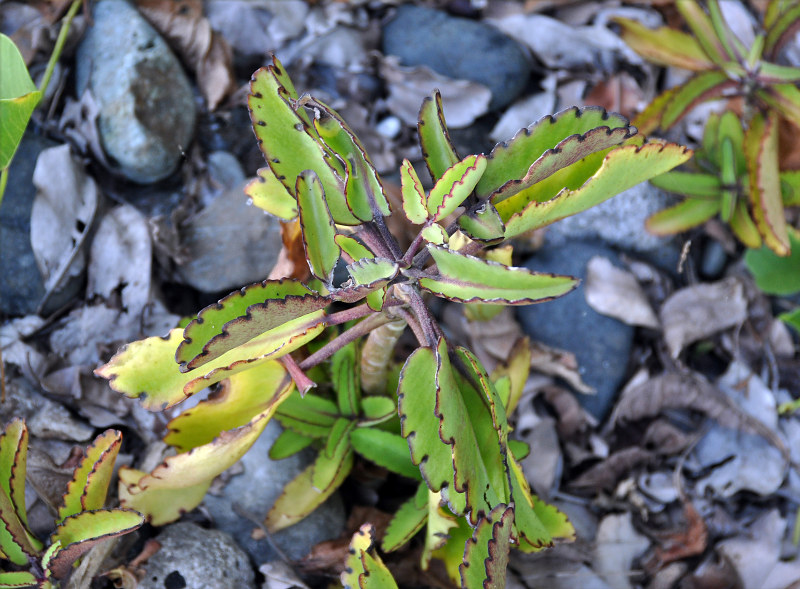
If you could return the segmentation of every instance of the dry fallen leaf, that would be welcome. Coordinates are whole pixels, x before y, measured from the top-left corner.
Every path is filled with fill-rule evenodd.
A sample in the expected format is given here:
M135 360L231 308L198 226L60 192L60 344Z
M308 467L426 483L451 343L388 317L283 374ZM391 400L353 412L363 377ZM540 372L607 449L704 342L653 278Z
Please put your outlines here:
M198 85L210 108L213 112L220 103L236 86L232 66L232 51L226 40L212 30L209 22L203 14L203 0L137 0L136 6L145 17L167 40L180 54L184 63L195 70Z
M618 451L605 460L593 466L570 483L574 488L612 490L620 479L634 469L651 462L656 456L651 452L635 445Z
M457 80L443 76L425 66L409 67L400 66L396 57L387 57L380 61L380 74L386 82L389 95L386 101L387 108L409 126L416 126L420 107L424 98L430 95L432 88L437 88L441 91L444 114L450 128L460 128L468 126L477 118L487 112L491 98L491 92L485 85L465 80Z
M687 501L684 505L684 515L686 522L685 529L668 534L658 534L659 544L656 548L652 560L646 564L645 568L652 571L657 570L672 562L701 554L705 551L708 541L708 530L703 518L691 502Z
M659 322L649 303L645 294L634 276L630 273L617 267L609 259L599 256L594 256L587 265L587 273L584 287L586 302L598 313L612 317L630 325L647 327L655 329L659 328Z
M676 292L667 299L661 309L660 316L664 332L664 338L673 358L678 358L684 346L721 331L741 324L747 319L747 302L742 284L735 278L731 277L715 283L699 284L687 287Z

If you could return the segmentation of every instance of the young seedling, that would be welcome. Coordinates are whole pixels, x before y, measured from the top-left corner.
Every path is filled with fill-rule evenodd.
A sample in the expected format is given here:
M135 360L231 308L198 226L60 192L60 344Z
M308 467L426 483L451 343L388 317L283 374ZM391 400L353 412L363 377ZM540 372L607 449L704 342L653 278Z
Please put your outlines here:
M29 530L25 500L25 483L29 432L23 421L15 418L6 428L0 439L0 558L12 563L20 570L0 572L0 589L31 587L46 589L53 588L57 580L68 576L75 561L98 543L137 530L144 521L143 515L131 510L103 508L115 461L121 442L121 433L110 429L96 438L75 470L57 514L56 525L47 547Z

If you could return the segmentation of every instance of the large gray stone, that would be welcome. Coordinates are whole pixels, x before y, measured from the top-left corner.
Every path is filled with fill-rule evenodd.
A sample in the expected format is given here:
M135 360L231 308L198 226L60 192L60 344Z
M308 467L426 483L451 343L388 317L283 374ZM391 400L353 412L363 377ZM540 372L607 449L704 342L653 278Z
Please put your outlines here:
M205 504L217 527L232 535L256 562L263 563L281 558L266 540L252 540L251 533L255 527L254 523L238 515L233 508L234 504L240 506L244 512L262 520L282 492L286 484L306 468L314 457L314 453L308 450L279 461L271 461L268 456L269 449L282 431L278 422L271 421L258 440L242 459L244 473L233 477L227 484L221 496L206 495ZM272 535L272 540L289 558L299 559L305 556L316 543L338 537L344 529L345 518L341 498L335 493L331 498L306 518L298 523Z
M248 198L243 191L246 181L240 166L231 153L217 152L210 156L208 163L212 178L224 188L218 193L208 195L209 201L199 213L188 219L181 227L181 246L186 254L187 262L179 267L179 273L184 281L199 290L213 293L238 287L265 279L276 262L282 245L279 222L248 202Z
M138 589L245 589L254 587L255 574L247 556L231 537L222 531L205 529L195 524L183 522L170 525L163 530L157 538L162 547L144 563L145 575L138 585Z
M582 380L597 390L596 395L578 395L578 400L587 411L599 419L603 419L613 405L617 393L625 377L633 339L634 328L617 320L597 313L586 302L583 285L579 285L577 289L567 295L549 302L519 308L518 317L524 329L531 338L552 346L574 353L579 364ZM553 244L549 242L523 265L533 271L570 275L585 280L588 261L595 255L607 257L615 264L619 264L616 254L602 243L576 240L567 244Z
M76 82L78 95L88 88L92 92L99 107L98 127L102 144L111 166L130 180L140 183L149 183L168 177L176 168L193 135L195 120L195 105L191 86L179 62L166 43L138 12L126 0L102 0L92 5L93 24L78 48L76 70Z
M492 92L491 109L498 109L508 104L519 95L527 83L530 72L528 59L524 51L517 42L491 26L464 18L454 17L435 9L409 4L398 7L396 16L383 29L383 54L398 56L403 65L412 66L424 65L443 75L453 78L470 80L486 85Z

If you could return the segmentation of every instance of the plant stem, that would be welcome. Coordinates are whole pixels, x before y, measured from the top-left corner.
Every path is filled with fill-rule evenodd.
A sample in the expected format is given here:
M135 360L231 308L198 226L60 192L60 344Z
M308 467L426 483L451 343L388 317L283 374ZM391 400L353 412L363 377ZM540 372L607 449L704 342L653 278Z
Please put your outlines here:
M286 355L279 359L293 380L302 398L310 388L316 387L316 384L307 376L290 355Z
M59 59L68 35L71 24L78 10L82 4L82 0L73 0L73 2L64 18L59 34L49 61L42 81L39 89L43 96L46 91L56 64Z
M330 357L337 351L353 341L392 320L392 319L385 314L381 313L369 317L352 327L338 336L336 338L302 361L298 365L301 370L307 370L315 366Z
M364 303L355 307L338 312L329 314L326 319L325 323L330 326L337 325L364 317L374 312L367 303Z
M361 370L361 387L364 392L370 394L381 393L385 392L387 371L395 346L406 326L406 321L400 320L394 320L372 331L369 335L362 349L360 362Z

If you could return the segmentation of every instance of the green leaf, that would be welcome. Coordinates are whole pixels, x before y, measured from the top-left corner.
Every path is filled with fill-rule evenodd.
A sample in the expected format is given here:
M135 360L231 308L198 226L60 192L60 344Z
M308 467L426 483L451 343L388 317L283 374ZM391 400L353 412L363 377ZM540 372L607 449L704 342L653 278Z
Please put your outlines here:
M687 172L683 171L670 171L655 177L649 181L652 185L660 189L676 194L690 196L708 198L715 198L719 196L721 185L718 176L711 174Z
M369 249L360 242L353 238L342 234L337 234L335 237L336 244L341 248L343 255L348 263L361 260L367 258L374 258L375 256Z
M788 233L790 245L790 254L786 256L778 256L771 248L763 247L759 250L751 249L746 252L744 258L747 268L753 274L757 287L765 293L784 296L800 292L800 235L797 231L792 229Z
M451 448L439 438L439 417L438 400L442 387L453 390L456 386L448 360L446 364L439 352L427 347L422 347L414 351L405 363L401 372L398 394L398 409L401 420L401 435L407 440L413 464L419 467L421 473L431 491L438 491L453 483L454 478Z
M341 573L340 580L345 589L397 589L397 585L389 571L383 563L375 550L375 531L372 524L364 524L354 536L350 544L349 553L345 563L345 570Z
M321 452L313 463L288 483L270 510L264 522L271 534L301 521L332 495L335 490L342 484L353 467L353 450L349 443L348 427L353 428L354 424L348 420L342 419L344 429L332 428L325 450Z
M421 559L422 568L427 570L431 558L436 551L444 548L451 538L453 527L457 533L461 525L465 525L465 518L457 518L445 510L442 504L443 500L441 492L435 492L428 491L428 513L424 547ZM465 541L461 541L462 553Z
M676 3L676 7L683 17L703 51L714 63L721 66L735 57L726 53L725 48L717 36L712 21L699 4L694 0L682 0Z
M747 247L753 249L761 248L762 243L762 238L755 223L752 219L745 200L743 199L737 199L733 214L730 221L730 227L738 239Z
M164 437L165 442L183 452L210 443L224 431L234 429L245 425L254 417L274 405L278 406L293 392L294 384L281 363L277 361L268 361L246 371L235 374L220 383L218 389L208 399L185 411L167 423L167 433Z
M31 587L40 587L37 579L32 573L25 571L19 571L17 572L0 572L0 589L21 589Z
M394 400L388 397L377 395L364 396L361 400L361 411L363 416L359 423L359 427L367 427L379 424L384 422L396 415L396 404Z
M8 424L0 439L0 487L12 504L17 517L24 527L28 527L25 497L25 481L27 466L27 458L29 435L25 422L19 418L14 418Z
M385 258L364 258L349 265L346 269L357 285L367 286L371 289L378 288L388 283L397 275L399 268L397 263Z
M716 70L696 74L685 83L675 88L663 111L660 123L661 129L669 129L699 104L722 95L723 91L736 85L735 81L729 79L725 73Z
M410 161L404 159L400 169L401 187L401 193L404 213L410 222L418 225L424 223L428 217L428 212L425 205L426 201L425 191L417 174Z
M13 41L6 35L0 33L0 122L0 170L8 167L20 143L33 111L41 99L42 95L35 85L29 74L23 58Z
M70 516L59 525L51 537L52 542L61 541L62 549L56 553L50 563L50 570L56 578L63 578L69 573L74 562L94 546L103 541L129 533L139 528L144 522L142 515L134 511L123 509L114 509L108 510L102 510L88 511Z
M408 445L404 439L398 435L385 431L373 428L360 427L354 430L350 435L352 445L356 452L373 462L385 468L390 471L412 479L420 480L421 478L418 468L414 466L409 455Z
M508 442L508 447L515 460L518 462L521 461L530 454L531 449L529 444L519 440L509 439Z
M441 178L445 171L460 160L449 136L443 112L440 92L436 89L432 95L424 99L419 113L418 130L423 157L434 182Z
M337 398L337 403L340 414L349 417L355 417L359 411L361 397L360 382L360 365L356 361L356 355L357 351L355 341L335 352L331 359L331 379Z
M330 284L333 272L341 252L334 238L336 234L334 222L330 212L323 187L314 171L306 170L297 179L297 184L296 188L304 249L312 274L318 278L326 284Z
M778 1L771 3L765 16L764 20L764 24L767 29L767 33L764 48L764 53L768 55L775 55L780 49L792 36L800 26L800 4L793 2L785 3Z
M514 508L501 504L494 508L488 516L480 520L471 539L466 543L463 562L460 568L462 589L484 589L488 587L504 587L505 585L512 529L514 518Z
M252 204L271 214L283 220L288 221L296 218L298 213L296 199L287 189L285 185L277 178L271 168L267 167L257 170L257 177L248 183L244 189L245 194L250 197Z
M792 327L796 331L800 334L800 308L796 308L791 311L786 313L783 313L778 316L779 319Z
M391 211L378 175L360 141L338 113L315 98L311 103L315 111L314 124L321 139L339 158L346 171L346 186L345 191L348 207L357 218L365 222L371 221L378 216L389 216Z
M645 225L648 231L656 235L670 235L682 232L694 227L701 225L719 213L720 209L720 199L708 200L696 198L688 198L675 205L664 209L652 215L646 220Z
M512 305L525 304L547 300L566 294L577 286L578 281L570 277L536 273L523 268L509 267L501 264L454 252L431 244L428 248L437 266L439 275L419 278L419 283L422 288L438 296L460 302L493 302Z
M122 441L122 434L118 431L109 429L95 439L91 446L87 448L85 455L73 473L72 480L68 483L66 493L63 498L63 503L58 512L58 522L83 511L97 510L104 506L115 463Z
M782 197L784 206L795 206L800 205L800 170L788 170L780 172L780 177Z
M662 126L661 123L664 111L670 103L673 97L681 88L679 85L663 92L651 101L633 120L633 124L642 135L649 135Z
M778 123L776 115L766 116L757 112L750 121L750 126L745 135L745 151L749 174L750 200L753 212L753 218L766 245L779 255L789 255L789 241L786 222L783 210L778 164Z
M767 62L760 62L757 78L763 84L795 83L800 82L800 68L775 64Z
M384 552L390 552L398 549L410 541L424 526L428 518L428 504L429 490L425 484L421 482L414 496L400 506L388 526L382 541L381 547Z
M489 201L483 201L479 208L468 211L466 214L459 216L458 223L461 230L472 239L489 243L502 239L505 232L505 226L499 214L494 206Z
M428 214L434 222L440 221L452 213L470 195L486 169L487 161L484 155L471 155L447 169L431 190L426 203Z
M181 366L182 373L197 368L219 357L230 350L287 322L326 307L330 302L330 298L320 295L297 280L283 279L279 280L267 280L247 286L230 294L202 310L184 329L184 340L179 344L175 359Z
M642 57L653 63L664 66L672 66L692 71L702 71L712 68L714 64L703 51L695 38L688 34L668 27L663 27L653 30L649 29L637 21L619 17L611 19L617 24L621 26L621 36L627 45Z
M303 109L295 104L296 94L285 86L288 79L280 63L275 58L273 65L257 70L250 81L251 92L247 100L254 131L266 162L278 180L282 182L289 193L296 196L296 180L305 170L313 170L318 176L325 193L328 207L337 223L351 225L361 223L348 208L344 192L344 169L336 157L326 151Z
M775 110L783 117L789 120L796 126L800 126L800 90L793 84L774 84L757 91L758 97L766 103L768 107Z
M314 439L310 437L307 437L290 430L284 430L273 443L269 451L269 455L270 459L275 461L284 459L296 454L309 446L313 443Z
M231 350L200 368L183 373L174 359L178 345L183 339L183 330L179 328L171 330L165 338L153 337L131 343L124 347L105 365L95 370L95 374L110 381L109 386L114 390L132 398L141 398L143 407L149 410L158 411L176 405L193 394L232 375L254 367L271 359L277 359L308 343L324 330L325 312L321 310L290 321L255 338Z
M518 133L511 139L496 146L488 157L486 169L476 187L477 196L487 198L510 182L516 182L525 177L532 165L548 150L553 148L562 141L574 135L581 135L597 128L615 129L620 128L630 129L628 120L618 115L610 114L598 107L588 107L581 109L574 107L554 115L545 117Z
M449 237L446 230L440 225L435 223L430 225L427 225L422 229L421 234L425 241L437 245L443 245L449 243Z
M234 464L250 449L264 429L275 411L278 404L274 404L241 427L221 432L212 442L194 448L187 452L168 457L149 474L129 469L120 469L120 501L123 506L137 510L146 516L148 521L154 525L162 525L179 518L182 514L196 507L202 500L213 479Z
M302 398L299 393L295 392L288 397L277 410L276 418L283 426L303 435L314 438L327 437L330 429L340 414L336 403L313 394L308 394Z
M614 195L653 177L661 174L688 160L692 155L692 151L682 146L670 143L649 142L641 146L627 145L615 148L605 155L599 168L580 187L563 189L553 198L545 202L531 201L521 207L519 203L515 203L513 207L505 208L510 199L496 204L499 213L506 223L506 237L512 237L533 229L543 227L563 218L576 214L603 202Z
M492 381L496 383L499 378L508 377L510 381L509 386L509 398L503 403L507 415L512 414L521 398L530 373L532 353L529 339L525 337L515 342L509 357L505 362L497 366L492 374Z

